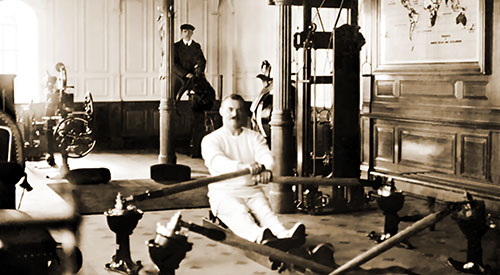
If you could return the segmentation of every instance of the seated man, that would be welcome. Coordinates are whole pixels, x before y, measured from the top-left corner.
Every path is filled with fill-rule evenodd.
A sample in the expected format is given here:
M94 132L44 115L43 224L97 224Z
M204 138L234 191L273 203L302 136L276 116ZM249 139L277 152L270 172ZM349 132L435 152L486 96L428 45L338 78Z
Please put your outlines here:
M267 183L271 177L271 172L267 170L253 178L249 175L209 184L208 193L211 211L237 235L250 241L264 244L268 241L278 238L284 238L305 239L305 226L301 223L297 223L290 229L286 229L272 211L266 196L261 187L256 183ZM221 107L219 111L223 121L223 126L206 136L202 141L202 156L212 176L233 172L247 168L251 170L253 175L263 165L268 169L273 169L274 163L273 156L267 145L265 140L259 133L244 127L247 120L243 97L233 94L222 100Z

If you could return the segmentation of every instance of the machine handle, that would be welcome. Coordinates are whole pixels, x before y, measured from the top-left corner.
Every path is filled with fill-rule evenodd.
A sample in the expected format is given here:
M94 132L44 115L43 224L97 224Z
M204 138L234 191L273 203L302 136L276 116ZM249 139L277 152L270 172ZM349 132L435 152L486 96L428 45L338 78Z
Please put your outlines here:
M200 187L205 186L211 183L224 180L238 177L251 174L251 169L243 169L238 171L219 175L192 180L180 183L160 189L151 191L147 191L143 193L129 196L130 197L125 198L125 202L142 201L148 199L161 197L193 189Z

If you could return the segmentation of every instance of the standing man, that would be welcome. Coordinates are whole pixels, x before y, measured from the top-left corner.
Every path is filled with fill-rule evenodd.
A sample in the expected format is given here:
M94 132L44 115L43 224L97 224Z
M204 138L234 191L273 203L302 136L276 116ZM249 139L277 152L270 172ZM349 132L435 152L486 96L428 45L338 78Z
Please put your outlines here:
M184 24L180 26L182 39L174 44L174 90L176 101L179 101L184 92L188 91L191 101L191 105L193 112L193 117L191 131L191 139L190 143L191 151L192 158L201 158L201 140L205 134L204 121L204 112L212 108L215 98L215 92L206 79L204 73L206 64L206 60L203 54L200 44L191 39L195 28L195 27L189 24ZM195 92L192 95L190 91Z
M250 241L264 244L277 238L290 238L305 241L305 226L301 223L297 223L290 229L286 229L273 212L264 191L257 183L268 183L272 174L267 170L253 178L249 175L209 184L208 189L209 202L212 212L237 235ZM236 171L248 168L254 173L259 170L262 164L267 169L272 169L274 165L274 158L266 143L264 137L257 132L244 127L247 120L243 97L233 94L222 100L221 107L219 111L223 121L223 126L203 138L202 145L202 154L209 171L212 176Z

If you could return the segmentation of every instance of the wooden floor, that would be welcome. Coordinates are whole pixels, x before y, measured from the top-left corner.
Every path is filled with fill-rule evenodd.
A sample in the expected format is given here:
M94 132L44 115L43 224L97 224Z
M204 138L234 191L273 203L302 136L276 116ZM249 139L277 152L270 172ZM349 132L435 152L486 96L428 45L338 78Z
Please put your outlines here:
M461 260L465 259L466 241L454 222L448 217L438 224L435 231L425 230L410 239L416 249L410 250L398 247L391 249L361 266L368 272L356 272L350 274L460 274L446 264L446 258L451 257ZM278 216L288 227L301 220L307 227L308 238L331 243L335 248L335 259L338 264L342 264L367 250L375 244L365 236L372 230L383 232L384 219L382 212L376 210L315 216L297 213ZM193 232L185 232L189 241L193 243L193 249L182 262L176 274L277 274L277 272L251 261L238 249L215 242ZM115 252L115 235L108 228L104 215L85 215L79 228L78 245L83 253L83 267L78 274L116 274L105 270L104 265L110 261ZM116 152L94 153L82 159L71 159L69 163L71 168L92 168L105 167L111 170L112 179L142 179L149 178L149 166L158 163L156 152L139 152ZM34 188L33 192L24 193L20 209L36 217L52 217L64 214L72 210L72 206L45 185L54 180L46 179L46 175L57 174L57 170L50 168L43 162L29 162L28 167L28 176ZM157 222L167 222L177 210L145 212L130 239L132 260L142 260L144 267L139 274L158 274L157 270L149 256L146 242L154 237ZM484 249L484 261L490 264L500 263L500 234L497 228L488 232L483 243ZM178 155L178 163L190 166L194 176L205 176L209 174L201 159L192 159L184 155ZM208 213L208 208L200 209L181 209L182 219L199 224ZM400 215L427 211L423 201L407 196L405 207L400 211ZM56 240L62 242L67 238L63 233L52 231ZM401 223L400 230L411 224ZM22 197L19 190L17 198Z

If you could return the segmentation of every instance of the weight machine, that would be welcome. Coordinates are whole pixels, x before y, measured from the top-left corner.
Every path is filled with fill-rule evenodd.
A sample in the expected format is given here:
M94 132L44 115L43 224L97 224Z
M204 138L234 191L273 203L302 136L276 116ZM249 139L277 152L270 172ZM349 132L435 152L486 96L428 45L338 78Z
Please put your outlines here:
M22 123L24 129L26 156L27 160L36 160L45 158L50 166L56 166L54 155L55 152L60 152L62 157L62 166L61 177L69 171L68 158L80 158L89 154L95 146L96 141L93 136L94 106L91 92L86 92L83 103L83 110L77 110L74 100L74 94L68 90L75 87L67 85L67 71L64 63L57 63L55 68L58 73L57 77L48 75L45 81L45 85L46 101L41 119L37 118L35 109L32 103L29 107L29 111L23 116Z
M351 178L359 178L360 154L359 105L359 52L365 41L357 25L357 1L292 1L294 6L301 6L303 13L302 24L303 30L294 34L293 42L296 52L295 62L297 70L294 74L291 102L295 104L294 112L297 159L296 176L302 177ZM296 205L299 210L313 214L332 210L337 211L358 210L366 203L363 187L334 187L330 190L319 190L318 186L302 185L295 186ZM259 95L252 104L252 125L270 141L270 129L269 124L272 107L272 78L270 78L270 64L264 61L261 67L262 73L257 76L263 82L263 87ZM326 9L335 20L331 29L326 29L319 11ZM326 56L330 60L328 73L317 71L319 56ZM346 24L337 27L340 17L345 18ZM321 94L319 86L326 87ZM318 23L312 22L317 18Z
M297 141L297 172L299 176L303 176L335 178L359 178L360 148L359 109L359 52L365 41L357 25L357 1L323 1L318 5L304 0L302 4L303 14L303 31L294 34L294 46L296 50L302 52L302 68L297 75L298 92L296 109ZM366 202L363 187L332 187L330 196L326 195L315 186L300 185L297 191L298 199L298 209L312 214L332 210L336 211L357 210ZM331 75L318 75L317 60L321 50L332 57ZM325 30L320 13L320 8L327 8L335 15L335 21L332 30ZM320 102L319 85L331 85L331 105ZM314 7L322 30L313 22L312 13ZM337 25L342 14L346 19L346 24L339 27ZM324 92L325 97L329 94Z

